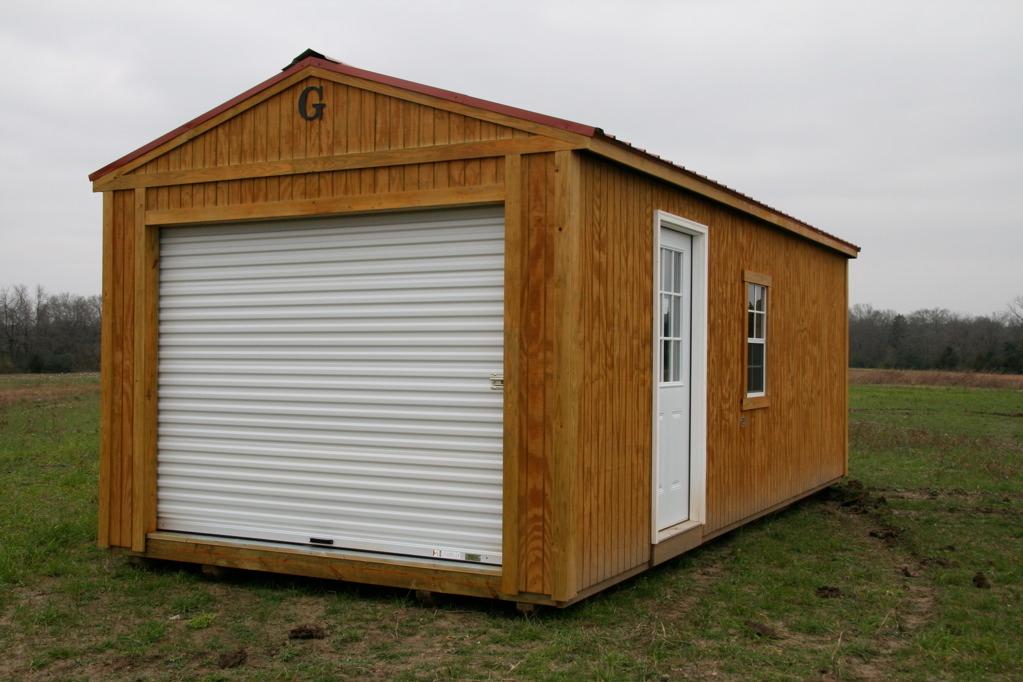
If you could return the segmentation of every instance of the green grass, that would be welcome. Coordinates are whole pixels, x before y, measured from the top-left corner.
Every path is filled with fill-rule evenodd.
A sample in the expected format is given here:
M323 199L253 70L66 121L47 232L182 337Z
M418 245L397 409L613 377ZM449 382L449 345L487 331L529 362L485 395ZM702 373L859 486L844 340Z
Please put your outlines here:
M1012 391L854 386L851 408L851 476L864 485L846 484L739 530L574 607L519 617L507 603L442 597L436 607L421 606L405 591L245 572L209 580L193 567L166 563L135 565L126 556L95 549L97 414L96 377L75 375L62 378L0 377L0 393L18 391L23 398L0 407L0 652L0 679L290 680L295 679L673 679L683 677L730 679L1017 678L1023 668L1023 621L1020 617L1023 588L1023 393ZM324 640L288 640L289 629L308 622L326 627ZM220 669L220 657L244 647L247 656L239 667ZM973 586L978 570L991 582L990 590ZM839 588L834 598L817 596L824 586Z

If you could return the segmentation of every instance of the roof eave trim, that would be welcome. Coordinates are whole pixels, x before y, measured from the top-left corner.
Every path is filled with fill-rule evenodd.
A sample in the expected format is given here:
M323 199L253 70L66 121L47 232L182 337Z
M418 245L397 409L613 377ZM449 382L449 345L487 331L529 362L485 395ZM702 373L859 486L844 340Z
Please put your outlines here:
M838 237L705 176L620 140L598 128L593 136L594 140L611 145L627 156L660 166L667 173L684 175L695 183L729 196L733 200L722 202L720 198L700 189L667 177L654 175L666 181L710 199L730 206L762 220L763 217L745 207L750 205L777 218L770 222L797 235L843 254L851 258L856 258L861 250L859 246ZM590 147L590 151L620 164L623 160L614 155L603 154L596 144ZM632 166L642 172L647 172L640 163Z

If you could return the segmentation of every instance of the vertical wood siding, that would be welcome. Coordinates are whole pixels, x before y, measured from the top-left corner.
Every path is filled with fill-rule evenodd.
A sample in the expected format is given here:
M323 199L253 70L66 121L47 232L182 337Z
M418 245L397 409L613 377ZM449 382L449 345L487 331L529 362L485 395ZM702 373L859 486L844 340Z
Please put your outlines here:
M455 143L530 137L526 132L321 79L308 78L128 173L132 174L205 169L258 162L313 158L352 153L416 148ZM200 208L276 201L493 184L503 182L504 160L494 157L345 171L333 171L276 177L233 180L162 187L150 193L146 209ZM323 120L311 122L299 118L294 105L304 87L323 86L326 105Z
M132 494L133 464L132 460L134 376L134 234L135 230L134 191L108 192L110 224L104 226L104 267L102 363L101 437L101 494L106 493L100 505L100 523L99 540L101 545L129 547L132 539Z
M645 563L650 557L652 341L651 336L653 216L657 208L709 225L709 298L707 534L728 527L767 508L844 474L846 458L846 258L694 195L591 156L582 157L582 291L583 329L578 352L584 357L578 439L579 511L579 588L593 585ZM744 269L771 275L768 332L768 408L741 410L745 350L745 295L742 277Z
M545 409L548 339L547 319L548 273L550 265L549 226L553 224L554 201L553 192L554 161L553 154L530 154L522 158L522 223L524 227L526 256L525 272L518 295L522 303L522 323L519 332L523 360L520 364L521 379L525 390L520 438L519 481L520 591L538 594L550 594L550 510L549 506L550 462L545 449L546 419Z

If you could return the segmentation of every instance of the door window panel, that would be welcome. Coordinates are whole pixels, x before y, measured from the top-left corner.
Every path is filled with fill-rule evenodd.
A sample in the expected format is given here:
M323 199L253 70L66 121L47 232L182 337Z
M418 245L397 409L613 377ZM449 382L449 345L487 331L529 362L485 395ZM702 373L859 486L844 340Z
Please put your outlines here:
M683 289L684 273L683 253L663 246L660 253L661 273L660 307L661 323L660 331L661 373L661 383L679 382L683 381L681 356L682 350Z

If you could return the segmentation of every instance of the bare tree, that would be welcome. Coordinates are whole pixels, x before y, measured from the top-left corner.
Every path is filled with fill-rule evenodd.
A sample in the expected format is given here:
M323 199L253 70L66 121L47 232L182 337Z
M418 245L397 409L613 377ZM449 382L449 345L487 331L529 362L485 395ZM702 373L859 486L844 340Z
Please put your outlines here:
M1020 295L1009 302L1008 307L1009 314L1015 321L1015 322L1023 324L1023 295Z
M888 310L879 310L863 305L854 306L850 311L850 364L857 367L885 367L915 369L937 368L946 369L1023 373L1023 297L1017 297L1009 306L1009 313L988 316L963 316L941 309L921 310L905 315Z
M0 371L52 372L94 370L98 368L100 319L101 305L99 296L86 297L66 293L50 295L41 287L37 287L33 295L27 287L19 285L0 289Z

